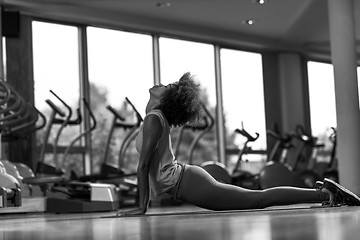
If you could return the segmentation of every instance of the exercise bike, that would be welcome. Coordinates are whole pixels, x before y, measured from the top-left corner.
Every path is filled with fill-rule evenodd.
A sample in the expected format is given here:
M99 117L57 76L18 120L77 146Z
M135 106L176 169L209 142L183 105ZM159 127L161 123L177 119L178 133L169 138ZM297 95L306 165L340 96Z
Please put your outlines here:
M257 175L241 169L241 165L244 160L242 159L245 154L251 151L251 147L248 146L248 144L257 140L260 134L256 133L256 136L252 136L243 128L241 129L235 129L235 133L240 134L246 138L246 140L243 146L239 151L238 157L234 167L232 171L228 170L225 165L217 163L211 162L204 162L201 166L211 175L217 180L221 182L227 183L250 189L259 189L258 179Z
M304 138L304 140L296 134L287 134L283 136L278 132L268 130L268 134L276 139L278 143L274 146L282 146L281 152L282 151L280 159L273 159L269 158L265 165L259 174L259 180L261 189L265 189L273 187L282 186L289 186L309 188L310 186L305 183L304 179L300 177L297 167L302 158L302 154L305 148L306 144L310 143ZM293 148L293 155L291 155L293 159L289 159L289 150ZM293 144L296 140L299 144ZM297 127L297 132L299 132L299 127ZM291 164L291 160L293 160Z
M299 170L299 172L295 165L295 171L298 171L298 173L300 177L308 187L312 188L315 187L316 181L321 180L320 176L315 170L317 162L317 154L319 150L319 149L324 147L324 144L320 143L318 143L318 139L306 133L302 127L298 125L297 130L297 137L303 141L305 146L303 152L303 157L305 160L305 169ZM307 154L306 150L306 146L310 150L310 154Z
M258 180L257 175L241 169L241 164L243 161L242 157L252 149L248 145L248 144L255 141L259 138L259 134L257 133L252 137L243 127L240 129L236 129L235 132L236 134L240 134L246 138L246 140L242 148L239 152L237 160L234 167L232 171L229 171L227 167L223 164L219 162L213 161L207 161L202 163L201 166L204 169L218 181L224 183L231 184L251 189L258 189ZM208 110L204 107L206 115L209 120L209 130L213 127L214 123L214 119Z
M339 182L339 175L337 167L337 162L338 160L336 155L337 141L337 133L336 128L333 127L331 128L332 132L329 137L329 138L332 143L332 147L330 159L327 170L323 173L323 177L331 179L336 182Z

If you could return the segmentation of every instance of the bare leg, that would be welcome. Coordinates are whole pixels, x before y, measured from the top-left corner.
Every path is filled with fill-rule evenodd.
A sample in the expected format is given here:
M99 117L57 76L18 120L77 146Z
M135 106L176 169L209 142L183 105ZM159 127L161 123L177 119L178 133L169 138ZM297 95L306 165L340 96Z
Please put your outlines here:
M263 208L278 205L285 205L303 203L320 203L327 200L328 196L326 193L312 189L288 187L277 187L264 190L250 190L235 186L218 182L209 174L205 170L198 166L186 165L177 196L178 200L179 199L204 208L214 210L233 210L250 209Z

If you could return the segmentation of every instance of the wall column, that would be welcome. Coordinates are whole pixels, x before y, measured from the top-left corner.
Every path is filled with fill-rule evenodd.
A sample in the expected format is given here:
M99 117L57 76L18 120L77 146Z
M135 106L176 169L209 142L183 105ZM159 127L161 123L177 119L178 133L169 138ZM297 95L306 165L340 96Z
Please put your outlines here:
M262 56L263 76L264 92L264 96L266 125L266 129L272 129L276 126L279 130L283 128L282 117L281 105L281 98L279 76L279 68L278 53L263 53ZM269 156L276 142L276 139L271 137L267 137L267 155Z
M331 55L334 68L337 120L337 138L338 142L337 149L339 164L338 163L339 171L340 183L356 193L360 195L360 179L358 173L360 169L360 150L359 146L360 140L360 119L357 74L355 33L354 10L354 5L352 0L328 0L329 16L330 35Z
M216 85L216 96L217 100L216 113L216 125L218 144L218 162L225 164L226 154L226 147L224 123L223 112L224 112L223 107L222 90L221 69L221 60L220 62L221 57L220 54L221 50L220 46L216 45L215 44L214 51L215 75Z
M303 126L307 132L310 132L310 122L309 105L307 89L307 83L303 66L303 61L300 55L296 53L279 53L279 79L280 95L281 105L282 121L283 127L282 132L286 133L293 132L298 124L299 125Z
M4 79L4 65L3 58L4 54L3 53L3 43L2 26L2 13L3 7L0 5L0 78L3 79ZM2 3L2 1L0 0L0 4L3 4Z
M7 81L20 95L27 103L32 104L34 103L34 91L33 68L32 41L32 21L31 17L20 14L20 29L19 36L6 38L6 58L7 62L6 65ZM8 155L10 160L13 162L23 162L34 170L35 164L34 160L36 155L35 146L36 142L34 132L26 139L9 142L9 151Z

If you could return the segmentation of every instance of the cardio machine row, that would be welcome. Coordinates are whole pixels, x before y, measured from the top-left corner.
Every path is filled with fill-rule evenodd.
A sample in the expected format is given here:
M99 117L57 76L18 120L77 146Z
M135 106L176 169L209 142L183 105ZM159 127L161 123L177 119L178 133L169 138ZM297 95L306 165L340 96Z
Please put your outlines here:
M74 171L65 170L64 166L73 152L75 144L83 139L86 135L91 133L96 127L96 119L87 102L83 99L84 106L91 118L91 125L72 140L66 147L58 145L63 129L69 126L80 125L82 121L81 111L77 109L77 117L72 120L72 110L55 92L50 92L63 104L61 108L48 99L46 103L50 106L51 112L48 120L34 106L29 106L11 86L0 80L1 105L2 115L0 119L1 134L4 140L11 137L18 139L25 138L31 133L46 128L43 135L44 137L36 169L34 170L22 163L13 163L6 159L2 159L0 163L0 185L3 189L0 193L5 201L0 207L9 209L15 212L32 211L62 212L78 212L111 211L129 205L137 204L138 197L136 180L130 178L136 174L113 164L108 164L106 154L103 160L100 173L87 176L77 176ZM142 120L141 116L129 99L125 98L126 102L135 111L136 122L127 120L113 107L107 105L107 109L113 115L113 121L108 136L105 154L109 153L109 145L116 129L124 129L127 133L119 149L119 162L124 158L128 147L136 134ZM44 203L42 207L20 209L27 201L31 202L35 199L40 199ZM52 163L45 162L45 152L52 148ZM55 136L53 143L49 143L50 135ZM61 160L59 156L60 151L63 155ZM19 122L25 122L22 126ZM59 128L53 128L56 124ZM18 209L11 208L16 206Z
M267 130L267 135L275 141L275 143L272 148L259 172L252 172L244 170L243 164L247 161L243 159L245 155L252 152L251 144L259 138L259 133L250 134L244 127L235 130L235 134L241 135L245 140L244 144L240 147L234 167L229 163L224 164L217 161L206 161L199 164L217 180L221 182L228 183L250 189L265 189L278 186L290 186L310 188L314 188L316 181L321 180L326 177L338 182L338 177L336 153L336 128L331 128L332 132L329 137L332 144L332 148L330 152L329 161L319 163L318 158L319 150L324 149L324 144L319 142L317 138L307 133L302 126L298 125L292 133L281 134L277 127ZM204 116L200 124L185 126L184 129L189 129L199 131L198 135L195 135L188 151L187 158L191 165L195 145L209 132L214 125L214 119L208 109L204 105ZM181 130L178 138L181 139L183 129ZM175 150L177 150L179 144L177 143Z

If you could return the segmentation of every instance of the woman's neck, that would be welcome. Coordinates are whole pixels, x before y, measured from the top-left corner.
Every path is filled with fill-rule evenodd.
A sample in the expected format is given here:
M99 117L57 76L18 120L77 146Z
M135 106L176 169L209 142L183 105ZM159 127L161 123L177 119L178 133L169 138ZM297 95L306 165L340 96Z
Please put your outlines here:
M150 99L146 107L146 114L150 112L152 110L158 108L159 104L159 101L154 99Z

